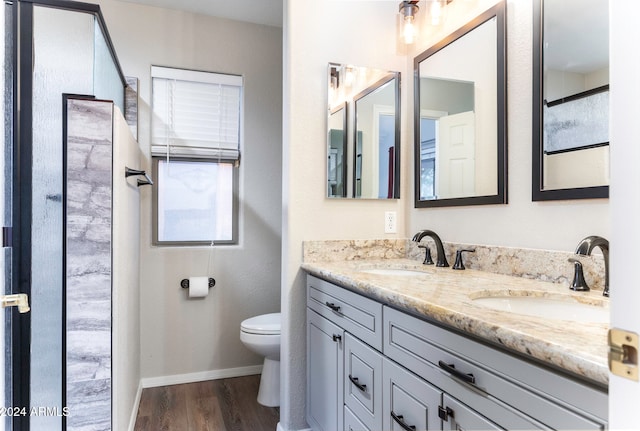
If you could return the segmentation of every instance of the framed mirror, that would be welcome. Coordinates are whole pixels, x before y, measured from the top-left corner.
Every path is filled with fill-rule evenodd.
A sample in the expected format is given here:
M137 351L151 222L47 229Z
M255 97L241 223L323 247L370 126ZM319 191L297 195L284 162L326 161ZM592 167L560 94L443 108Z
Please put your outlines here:
M334 63L330 63L328 69L328 84L327 185L327 196L333 198L386 199L400 198L400 73L385 70Z
M609 0L534 0L533 47L533 128L532 201L569 199L607 198L609 193L609 35L608 15Z
M414 121L415 139L415 207L434 207L507 203L506 178L506 40L505 3L500 2L414 59L415 79L415 108Z

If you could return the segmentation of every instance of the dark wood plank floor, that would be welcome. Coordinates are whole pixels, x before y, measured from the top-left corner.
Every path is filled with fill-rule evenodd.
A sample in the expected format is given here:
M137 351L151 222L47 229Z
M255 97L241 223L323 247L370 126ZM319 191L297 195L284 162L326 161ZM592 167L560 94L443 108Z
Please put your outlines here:
M250 376L152 388L145 388L142 393L134 431L275 431L279 418L279 409L266 407L257 403L256 398L261 375Z

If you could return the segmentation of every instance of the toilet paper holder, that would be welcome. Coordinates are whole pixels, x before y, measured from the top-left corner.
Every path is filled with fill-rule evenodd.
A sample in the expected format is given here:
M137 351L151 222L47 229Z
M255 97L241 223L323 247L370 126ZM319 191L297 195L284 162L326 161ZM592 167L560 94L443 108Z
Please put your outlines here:
M189 279L182 279L180 283L181 288L186 289L190 288L189 287ZM215 286L216 282L215 279L210 277L209 279L208 277L208 288L210 289Z

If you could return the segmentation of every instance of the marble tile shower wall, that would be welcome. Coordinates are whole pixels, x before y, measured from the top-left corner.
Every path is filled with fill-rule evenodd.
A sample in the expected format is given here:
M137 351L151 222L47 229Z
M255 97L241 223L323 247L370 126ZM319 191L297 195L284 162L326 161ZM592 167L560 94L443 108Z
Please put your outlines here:
M67 404L71 415L67 419L67 430L102 431L111 429L111 343L112 249L111 238L112 216L112 126L113 104L109 102L82 100L70 100L68 104L67 163L67 203L66 328Z
M451 266L454 262L457 249L475 249L475 253L465 253L464 262L466 268L495 273L564 284L572 282L574 265L567 260L575 257L583 263L585 277L592 289L602 290L604 283L604 262L601 255L586 257L577 256L571 251L556 251L444 242L444 248ZM312 262L349 260L409 259L422 262L424 255L424 250L418 248L416 243L407 239L394 239L390 240L347 240L305 241L303 248L303 262ZM430 246L435 261L435 246L428 240L421 241Z

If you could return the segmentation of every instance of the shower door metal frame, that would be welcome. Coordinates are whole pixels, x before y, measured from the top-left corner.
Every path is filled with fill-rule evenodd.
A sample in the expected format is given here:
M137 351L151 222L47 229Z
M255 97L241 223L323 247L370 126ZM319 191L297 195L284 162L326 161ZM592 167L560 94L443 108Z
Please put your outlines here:
M9 91L12 100L11 125L13 161L12 196L12 217L11 236L12 258L11 267L12 275L11 293L25 293L31 299L32 245L32 210L33 102L33 25L34 5L92 14L96 18L122 83L126 88L126 82L99 5L66 0L5 0L5 5L8 9L10 18L5 30L12 42L8 55L11 59L12 82ZM13 431L26 431L30 430L29 411L30 407L31 321L31 313L22 314L12 311L11 323L12 339L11 351L12 373L11 377L12 395L12 407L24 407L27 414L13 417ZM61 300L63 305L62 343L66 343L64 298L66 293L62 290ZM62 368L63 388L66 378L66 369ZM62 427L66 428L66 419L62 416ZM64 403L65 390L61 396Z

